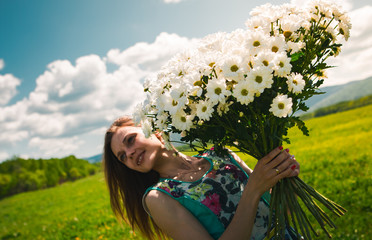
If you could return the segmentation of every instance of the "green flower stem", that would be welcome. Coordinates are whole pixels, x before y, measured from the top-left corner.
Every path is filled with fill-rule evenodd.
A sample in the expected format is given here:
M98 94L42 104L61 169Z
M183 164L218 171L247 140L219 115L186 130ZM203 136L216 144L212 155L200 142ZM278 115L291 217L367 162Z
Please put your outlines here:
M299 218L300 219L299 224L301 228L302 233L306 238L307 239L311 239L311 235L309 229L309 225L310 227L310 229L316 234L309 221L307 217L299 204L297 199L292 197L291 196L297 191L293 191L290 197L292 199L292 204L296 205L298 207L296 208L297 212L296 213L298 214ZM294 190L292 187L292 183L288 184L289 189ZM297 190L299 190L298 187Z
M301 208L297 200L290 197L292 195L288 194L286 196L288 200L290 206L292 206L293 210L291 208L292 222L293 224L298 238L300 238L300 235L297 227L296 224L295 216L303 234L304 236L304 230L302 226L305 224L300 217L301 212L299 208ZM295 190L293 188L292 183L288 185L288 188L289 192L295 192ZM317 236L316 232L312 229L316 236ZM311 235L310 238L311 240Z
M291 218L291 221L294 227L294 229L296 233L298 238L300 238L300 235L297 227L295 215L296 214L293 214L297 212L296 208L297 206L292 203L290 198L288 196L290 195L285 194L285 196L287 199L288 204L289 202L288 206ZM288 225L290 225L289 223Z

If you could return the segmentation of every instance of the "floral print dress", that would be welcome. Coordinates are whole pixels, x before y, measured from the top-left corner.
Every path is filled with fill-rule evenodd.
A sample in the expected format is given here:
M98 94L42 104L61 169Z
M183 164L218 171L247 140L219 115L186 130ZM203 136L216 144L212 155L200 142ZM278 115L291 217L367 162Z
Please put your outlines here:
M187 182L171 179L161 178L158 183L153 186L148 188L144 196L151 190L157 190L165 193L179 202L195 216L206 229L214 239L219 238L231 222L245 186L248 180L248 175L242 170L240 166L231 155L223 157L219 157L213 150L208 150L203 153L196 156L205 158L210 162L211 167L200 179L193 182ZM267 192L260 200L252 232L251 240L264 239L268 228L269 216L269 206L267 202ZM144 208L147 208L143 200Z

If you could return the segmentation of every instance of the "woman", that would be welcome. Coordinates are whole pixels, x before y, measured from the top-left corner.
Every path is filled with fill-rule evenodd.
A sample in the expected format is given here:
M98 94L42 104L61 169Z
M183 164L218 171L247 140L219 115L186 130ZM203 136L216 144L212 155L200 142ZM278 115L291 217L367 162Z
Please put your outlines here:
M225 156L217 156L212 150L193 157L175 153L176 151L166 149L160 134L155 134L146 139L140 127L136 127L130 118L123 117L116 120L107 131L105 137L103 165L106 179L110 193L111 206L116 216L123 220L127 219L132 228L137 228L149 239L158 239L168 237L175 239L262 239L266 236L269 210L268 203L268 191L281 179L299 175L299 165L289 151L279 147L273 150L266 156L258 161L253 171L236 155L231 152ZM290 239L291 235L285 234Z

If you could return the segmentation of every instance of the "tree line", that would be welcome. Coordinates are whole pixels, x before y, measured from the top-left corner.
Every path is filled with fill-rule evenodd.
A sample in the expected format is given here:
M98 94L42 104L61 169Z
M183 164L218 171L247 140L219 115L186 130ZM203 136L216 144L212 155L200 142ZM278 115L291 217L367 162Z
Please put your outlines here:
M306 120L311 118L323 116L334 113L345 111L364 106L371 104L372 104L372 95L368 95L370 96L365 96L355 100L347 101L340 102L336 104L318 109L313 112L304 114L299 117L303 120Z
M0 199L12 195L23 192L52 187L67 181L73 181L77 179L92 175L100 171L100 163L92 164L85 160L76 158L76 157L72 155L67 157L59 159L58 158L46 159L23 159L18 157L14 157L11 159L0 163Z

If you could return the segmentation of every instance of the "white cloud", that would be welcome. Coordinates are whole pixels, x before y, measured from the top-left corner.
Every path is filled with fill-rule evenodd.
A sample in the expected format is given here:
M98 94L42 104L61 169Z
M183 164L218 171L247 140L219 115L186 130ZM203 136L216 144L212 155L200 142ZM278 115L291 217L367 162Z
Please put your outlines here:
M117 49L111 50L102 58L96 55L81 56L73 63L66 60L56 60L48 65L46 71L36 79L36 87L26 98L10 106L0 107L0 152L7 152L10 146L14 151L7 154L26 155L36 158L41 157L60 157L70 154L81 154L85 156L96 153L97 147L88 144L96 144L101 150L104 131L113 120L119 116L126 114L131 114L131 108L144 99L142 83L146 76L156 71L175 54L183 49L191 45L196 41L180 37L175 34L160 33L153 43L138 43L123 51ZM119 67L113 72L107 71L107 63L115 63ZM89 138L100 139L94 142ZM27 147L22 146L28 142Z
M68 138L45 138L35 137L30 140L29 145L31 147L36 147L42 151L44 157L54 157L63 154L68 155L68 153L71 153L78 149L78 147L85 143L76 136Z
M183 0L163 0L165 4L166 2L167 4L170 3L180 3L181 1L185 1Z
M11 74L6 74L4 75L0 75L0 106L2 105L6 105L17 93L16 87L19 85L20 85L21 81L17 78L15 77ZM1 66L1 61L0 64Z
M352 23L351 36L348 41L343 44L341 54L335 58L330 59L329 64L337 67L328 70L328 79L323 86L341 84L356 80L361 80L366 78L372 76L372 68L370 67L372 64L372 23L372 6L364 6L364 7L351 11L349 14Z
M0 71L4 68L5 64L3 59L0 59Z
M6 152L0 152L0 162L4 161L10 158L9 154Z
M341 6L344 11L349 11L352 9L353 5L353 0L323 0L323 2L327 2L333 4L333 5L335 4L339 6ZM294 4L298 6L303 6L309 3L313 2L313 0L290 0L291 4Z

